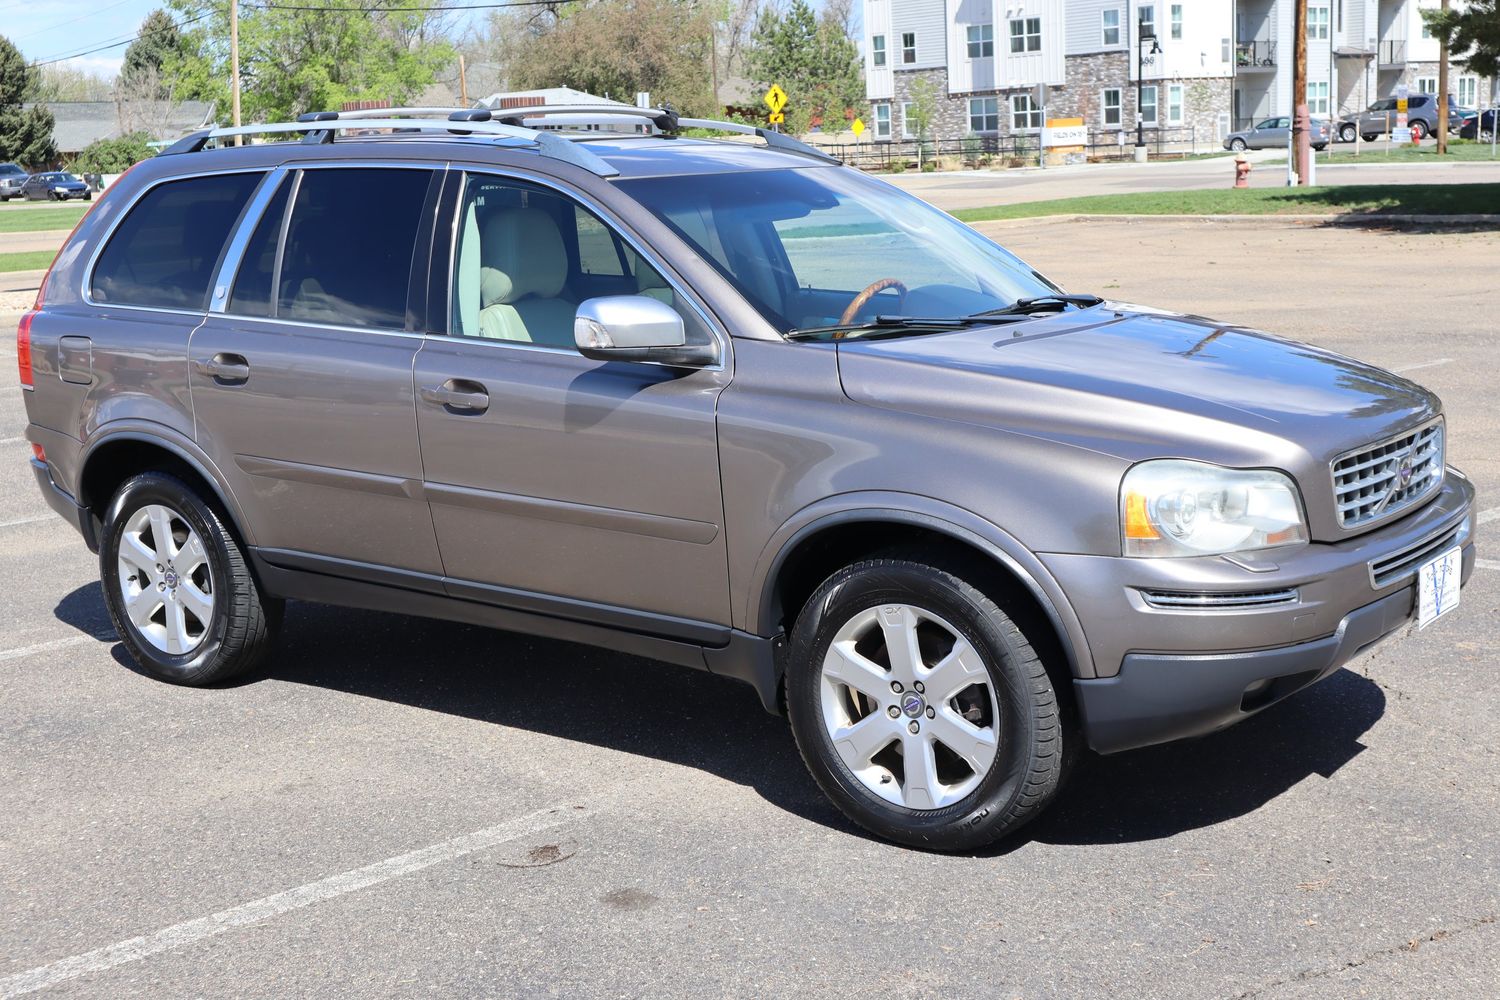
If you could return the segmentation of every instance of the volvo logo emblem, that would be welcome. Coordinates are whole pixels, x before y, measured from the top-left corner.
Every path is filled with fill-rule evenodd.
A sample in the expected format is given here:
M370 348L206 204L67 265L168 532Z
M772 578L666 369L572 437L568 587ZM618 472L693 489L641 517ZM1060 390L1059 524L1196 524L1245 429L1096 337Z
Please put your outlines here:
M1408 454L1402 458L1398 466L1397 474L1400 485L1403 489L1409 486L1411 480L1414 472L1414 465L1412 457Z
M1394 477L1388 484L1385 492L1376 503L1371 511L1372 516L1381 514L1395 497L1397 493L1404 491L1409 487L1414 474L1414 459L1409 449L1396 463L1394 471Z
M910 718L916 719L922 715L925 708L925 702L922 696L915 692L908 692L902 697L901 704L902 711Z
M169 569L165 571L163 580L167 587L175 589L178 584L179 579L174 570Z

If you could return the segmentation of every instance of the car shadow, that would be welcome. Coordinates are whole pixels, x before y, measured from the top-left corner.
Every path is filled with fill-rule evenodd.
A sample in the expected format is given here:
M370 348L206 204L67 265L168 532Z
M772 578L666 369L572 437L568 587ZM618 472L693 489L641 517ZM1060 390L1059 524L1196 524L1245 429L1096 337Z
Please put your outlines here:
M291 602L278 651L268 665L235 685L273 680L328 689L556 737L695 768L754 789L769 803L807 820L865 837L828 802L808 775L784 720L766 714L752 688L733 680L602 649L441 621ZM1057 802L1036 822L980 855L1004 854L1032 842L1066 845L1115 844L1164 838L1249 814L1310 777L1328 778L1364 749L1360 739L1384 713L1385 697L1375 682L1345 670L1230 730L1201 739L1107 757L1085 754ZM97 638L113 637L97 583L65 596L55 609L58 619ZM114 659L139 673L121 644L115 645Z

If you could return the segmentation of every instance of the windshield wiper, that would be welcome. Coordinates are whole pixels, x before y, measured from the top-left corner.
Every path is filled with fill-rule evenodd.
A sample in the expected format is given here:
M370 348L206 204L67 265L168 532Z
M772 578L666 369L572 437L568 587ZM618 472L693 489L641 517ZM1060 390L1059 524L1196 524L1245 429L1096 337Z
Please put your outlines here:
M846 336L866 331L889 330L908 330L939 331L956 329L988 322L982 314L971 316L941 317L921 317L894 315L878 315L872 320L856 324L836 325L795 329L786 334L787 339L808 339L829 334L842 334Z
M972 314L965 318L973 320L1006 315L1023 315L1055 309L1061 306L1071 305L1086 308L1101 304L1105 300L1098 296L1086 294L1066 294L1059 293L1019 298L1009 306Z

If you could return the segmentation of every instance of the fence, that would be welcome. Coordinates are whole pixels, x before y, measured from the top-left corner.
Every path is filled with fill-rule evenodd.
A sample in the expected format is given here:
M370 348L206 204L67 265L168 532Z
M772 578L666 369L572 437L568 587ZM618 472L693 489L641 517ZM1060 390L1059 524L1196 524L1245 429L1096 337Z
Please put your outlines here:
M1034 134L1005 136L977 135L954 139L896 140L857 143L820 147L846 164L868 170L897 170L919 167L924 163L956 160L966 167L1037 165L1040 137ZM1145 128L1144 139L1153 156L1173 158L1199 152L1196 128L1192 126ZM1085 158L1096 161L1133 158L1136 134L1133 129L1090 129L1084 151Z

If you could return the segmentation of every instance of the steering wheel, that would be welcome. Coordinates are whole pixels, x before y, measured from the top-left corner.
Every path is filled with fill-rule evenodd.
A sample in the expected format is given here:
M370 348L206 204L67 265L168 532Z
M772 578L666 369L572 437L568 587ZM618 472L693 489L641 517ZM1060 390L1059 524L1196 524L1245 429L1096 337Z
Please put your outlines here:
M908 292L907 286L899 280L894 278L882 278L872 283L860 292L843 312L839 319L838 325L842 326L851 324L858 313L876 294L888 288L895 288L899 290L899 297L897 303L898 311L904 304L905 298Z

